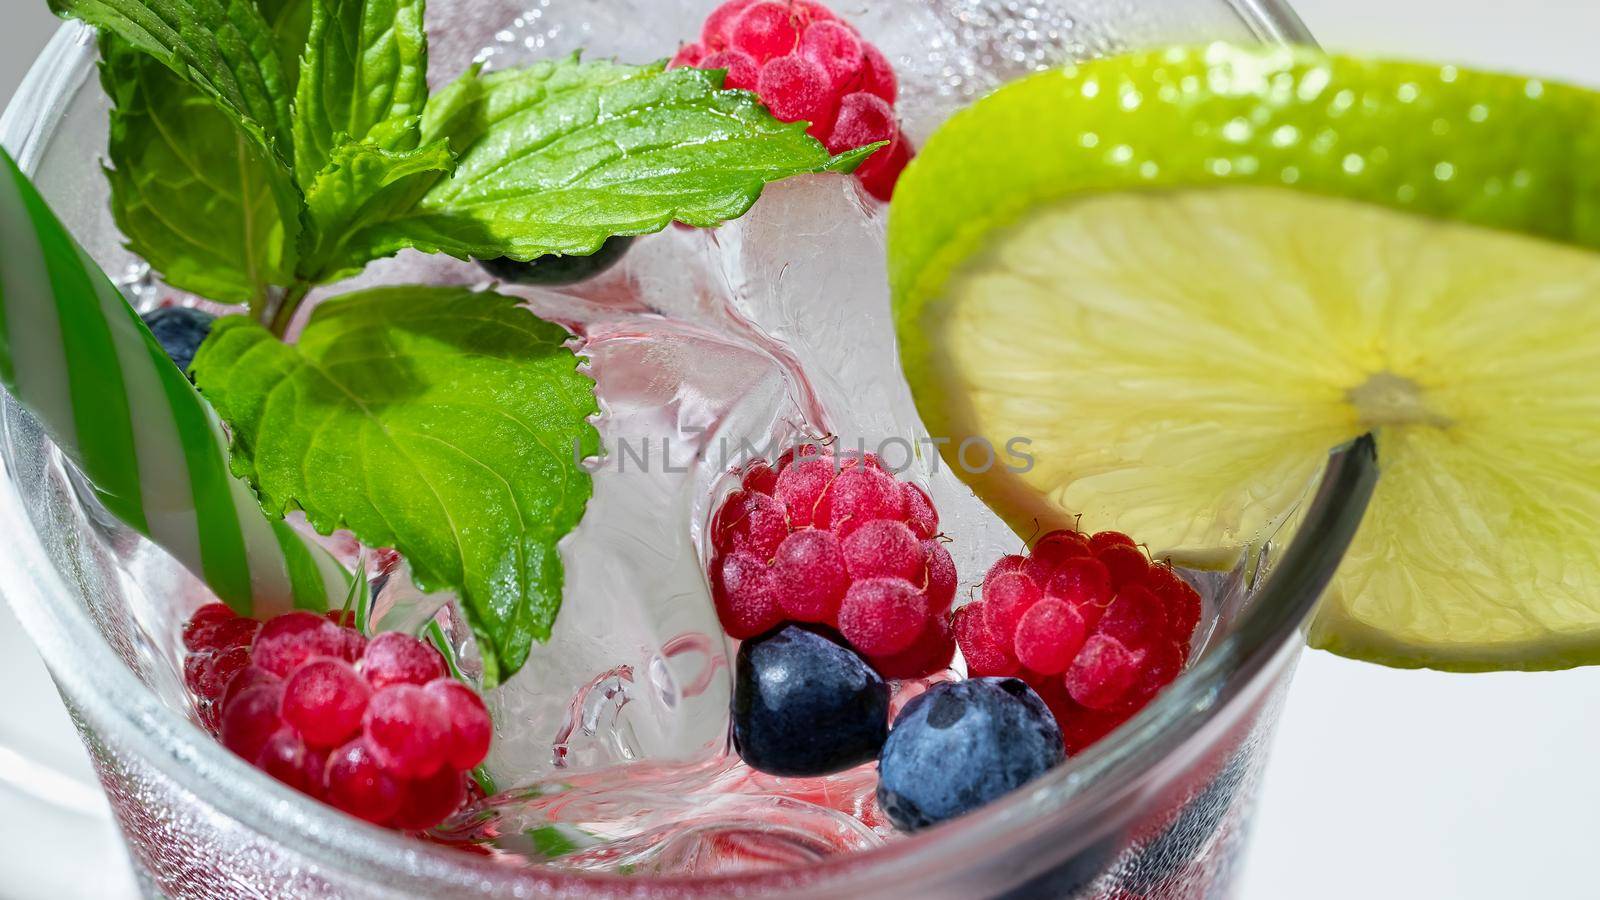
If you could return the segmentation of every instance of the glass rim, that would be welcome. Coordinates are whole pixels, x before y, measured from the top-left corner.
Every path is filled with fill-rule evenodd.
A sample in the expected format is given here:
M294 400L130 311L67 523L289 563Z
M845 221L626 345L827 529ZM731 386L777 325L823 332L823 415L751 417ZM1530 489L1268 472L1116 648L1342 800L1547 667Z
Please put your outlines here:
M824 891L841 887L856 894L936 877L976 853L1012 847L1113 808L1164 758L1193 739L1226 710L1252 700L1262 674L1284 664L1359 524L1377 478L1376 444L1369 436L1333 451L1296 534L1231 632L1134 718L1071 762L980 811L878 848L830 859L804 869L725 876L646 879L541 867L511 867L403 837L304 798L239 759L158 698L126 667L79 604L34 531L15 480L13 429L26 412L5 394L0 404L0 531L9 537L0 544L0 589L44 658L61 693L92 728L105 730L143 762L235 823L333 871L367 883L403 883L424 893L469 890L493 895L549 892L600 895L698 896L709 890ZM33 171L63 113L94 69L93 30L71 21L60 29L34 64L0 120L0 139L25 171ZM1227 0L1258 39L1270 43L1311 43L1297 16L1277 0Z

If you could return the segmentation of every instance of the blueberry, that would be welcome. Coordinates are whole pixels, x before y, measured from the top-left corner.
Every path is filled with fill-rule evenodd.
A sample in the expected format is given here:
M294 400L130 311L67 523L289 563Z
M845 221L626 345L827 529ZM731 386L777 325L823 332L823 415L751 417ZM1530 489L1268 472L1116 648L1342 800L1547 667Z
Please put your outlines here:
M1047 772L1066 758L1061 730L1041 698L1016 678L979 678L938 684L906 705L896 720L879 761L880 781L877 794L881 809L896 826L907 831L927 827L977 809Z
M169 306L157 309L143 315L142 319L158 342L180 370L187 372L199 347L209 334L215 317L201 310L180 306Z
M606 240L596 252L588 256L546 255L525 263L504 257L478 261L479 266L496 278L509 283L542 286L557 286L574 284L599 275L614 266L626 253L634 239L630 237L615 236Z
M734 746L747 765L773 775L809 777L841 771L874 759L888 734L889 686L860 656L821 633L791 625L742 643L738 654L732 712Z

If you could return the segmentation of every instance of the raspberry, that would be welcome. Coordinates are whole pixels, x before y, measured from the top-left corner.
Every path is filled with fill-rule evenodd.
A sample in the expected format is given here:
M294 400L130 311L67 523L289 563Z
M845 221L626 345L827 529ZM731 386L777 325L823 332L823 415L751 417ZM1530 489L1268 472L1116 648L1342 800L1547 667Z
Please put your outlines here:
M818 504L815 524L820 527L826 527L843 537L866 523L883 519L903 519L906 511L905 498L895 480L884 472L868 467L858 467L843 471L834 479Z
M363 716L371 695L371 687L349 663L331 658L319 658L300 666L284 683L281 713L284 722L297 731L307 744L314 747L331 748L346 742L361 729Z
M791 621L832 623L851 581L838 539L830 532L807 529L790 534L778 548L774 566L778 587L778 606Z
M1016 673L1018 665L1009 648L993 640L985 622L984 603L979 602L966 605L956 611L952 621L952 629L967 665L968 677L1005 676Z
M889 519L884 519L866 523L849 534L841 543L842 554L849 574L853 579L894 578L916 583L922 583L926 564L922 544L909 527L902 522Z
M788 531L784 507L774 498L764 494L737 490L726 500L713 521L712 530L713 545L718 552L725 553L739 551L749 552L764 561L770 560Z
M881 141L891 142L860 165L856 174L866 192L886 201L912 155L911 145L900 129L894 107L898 94L897 78L887 58L855 29L815 0L735 0L718 7L706 20L698 42L681 46L670 65L727 70L726 88L754 90L777 118L787 122L808 121L808 131L837 154Z
M800 38L798 53L800 57L817 65L827 74L831 91L838 91L859 78L864 61L864 49L861 39L850 27L836 21L820 21L808 27Z
M949 609L955 598L957 587L957 572L953 559L942 543L934 540L924 540L922 544L926 575L925 593L930 611L942 617Z
M874 578L854 582L841 605L838 620L839 630L852 646L868 657L891 656L911 647L929 620L927 603L915 586L905 580L893 578Z
M938 534L939 518L931 497L925 490L915 483L905 482L902 487L906 512L906 522L920 538L931 539Z
M439 824L465 801L464 773L487 757L494 729L484 702L471 688L449 678L443 656L427 643L403 634L385 633L369 642L348 624L354 618L344 611L317 615L297 610L262 624L205 606L185 624L185 637L199 648L184 659L185 681L195 697L201 721L216 732L225 746L280 782L370 821L407 829L423 829Z
M946 616L934 615L908 649L893 655L869 658L869 662L883 677L893 679L907 679L927 677L950 666L956 646L950 621Z
M761 0L748 6L734 18L727 30L728 42L732 47L750 55L761 63L794 52L799 39L798 26L791 15L788 5L774 0Z
M774 116L784 121L811 123L808 132L820 139L828 135L830 122L835 118L836 95L832 91L829 72L818 64L796 56L778 56L763 64L757 82L757 91Z
M761 560L748 553L736 552L721 561L713 586L713 594L719 617L724 629L731 637L741 640L756 636L777 626L782 620L778 586L773 571Z
M699 68L709 70L726 70L724 89L756 91L760 69L759 63L752 56L737 50L722 50L707 55L699 63Z
M1043 675L1053 675L1065 672L1074 661L1086 639L1086 628L1082 617L1069 605L1059 600L1045 599L1036 603L1023 614L1015 627L1014 650L1017 660L1028 669Z
M352 815L380 825L387 824L399 809L403 798L401 782L379 764L376 754L364 739L359 738L341 747L330 756L325 771L325 799L332 805Z
M939 519L931 498L920 487L898 481L874 454L862 452L837 454L817 444L804 444L784 451L772 466L755 461L738 472L742 490L731 493L713 517L711 587L719 618L727 635L742 641L771 631L784 622L832 625L856 651L889 672L918 673L888 677L919 677L947 666L954 651L946 614L955 597L958 582L954 562L943 545L933 539ZM766 539L752 552L749 535L767 530L745 524L748 519L768 516L767 499L784 511L784 532L774 551L763 557ZM759 490L770 482L771 498Z
M423 778L434 774L445 764L450 748L449 717L444 703L436 696L415 685L397 684L376 692L367 705L362 724L363 735L381 765L398 778Z
M1200 595L1167 565L1153 565L1127 535L1108 531L1090 537L1071 531L1054 531L1040 538L1027 556L1002 556L985 575L982 600L957 611L952 626L971 675L1015 674L1041 694L1057 714L1070 752L1082 749L1128 719L1183 670L1201 613Z
M776 478L773 496L782 504L787 513L790 527L801 528L813 525L816 506L836 474L832 459L811 458L797 460L783 468Z
M425 690L442 703L449 725L449 748L447 752L447 765L458 771L469 770L483 762L490 748L493 735L492 721L481 697L465 685L450 678L440 678L425 686Z
M1029 609L1043 598L1043 593L1031 578L1019 572L1003 575L986 584L983 591L985 623L993 640L999 644L1004 645L1012 641L1019 622Z
M323 617L306 611L294 611L277 617L264 624L256 638L252 649L253 663L281 677L285 677L296 667L315 656L342 656L345 651L346 643L341 629Z
M1139 676L1142 655L1131 650L1116 639L1105 635L1095 634L1087 640L1064 679L1068 692L1074 701L1090 709L1111 710L1126 695Z
M385 632L373 637L359 663L361 673L373 690L379 690L394 684L423 685L448 674L448 669L439 651L424 641L396 632Z

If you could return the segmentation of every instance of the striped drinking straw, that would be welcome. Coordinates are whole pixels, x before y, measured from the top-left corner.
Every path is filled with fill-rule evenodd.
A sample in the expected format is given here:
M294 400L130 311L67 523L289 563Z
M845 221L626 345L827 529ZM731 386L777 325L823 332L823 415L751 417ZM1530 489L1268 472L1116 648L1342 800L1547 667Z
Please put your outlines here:
M0 379L8 392L39 419L48 435L87 479L101 503L122 522L151 539L202 580L229 606L244 615L268 615L294 608L322 610L337 606L347 594L352 577L332 556L281 520L268 519L247 484L229 474L225 437L217 417L159 345L114 284L76 243L8 154L0 148Z

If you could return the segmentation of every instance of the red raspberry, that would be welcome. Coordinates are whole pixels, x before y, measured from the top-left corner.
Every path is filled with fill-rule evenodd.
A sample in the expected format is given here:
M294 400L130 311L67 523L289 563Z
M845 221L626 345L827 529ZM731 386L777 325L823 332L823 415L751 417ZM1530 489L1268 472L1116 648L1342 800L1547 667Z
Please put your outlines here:
M1167 565L1153 565L1127 535L1108 531L1090 537L1071 531L1056 531L1041 537L1027 556L1006 556L996 562L985 577L982 600L957 611L952 625L970 676L1016 674L1036 689L1056 711L1071 751L1087 746L1131 716L1182 672L1201 613L1200 595Z
M835 154L881 141L890 143L861 164L856 174L867 191L878 199L889 200L895 183L912 156L911 144L901 132L894 109L898 94L897 78L887 58L853 28L815 0L734 0L717 8L705 21L700 43L681 46L670 65L727 70L727 88L755 90L779 120L810 122L808 130Z
M896 480L873 453L838 455L814 443L786 450L772 466L757 460L738 473L743 490L732 493L714 515L711 588L723 629L738 640L760 635L786 621L831 625L859 652L885 672L916 672L888 677L918 677L945 668L954 652L946 614L956 595L957 579L954 563L944 546L930 537L937 532L938 515L925 489ZM787 528L769 563L754 553L734 548L734 535L748 532L737 517L765 504L751 500L752 486L769 482Z
M891 656L909 648L926 626L930 617L926 601L916 586L905 580L896 578L874 578L853 582L840 608L838 626L841 633L853 647L868 657Z
M747 491L765 494L770 496L775 494L778 472L764 461L757 460L748 467L741 478L741 488Z
M492 722L481 698L467 686L449 678L443 656L429 644L408 635L385 633L368 642L351 626L352 617L340 611L322 616L297 611L276 617L264 625L205 606L184 627L186 638L200 648L184 659L185 681L193 693L202 722L216 731L225 746L281 782L370 821L406 829L427 829L442 822L465 801L464 774L486 757L493 734Z

